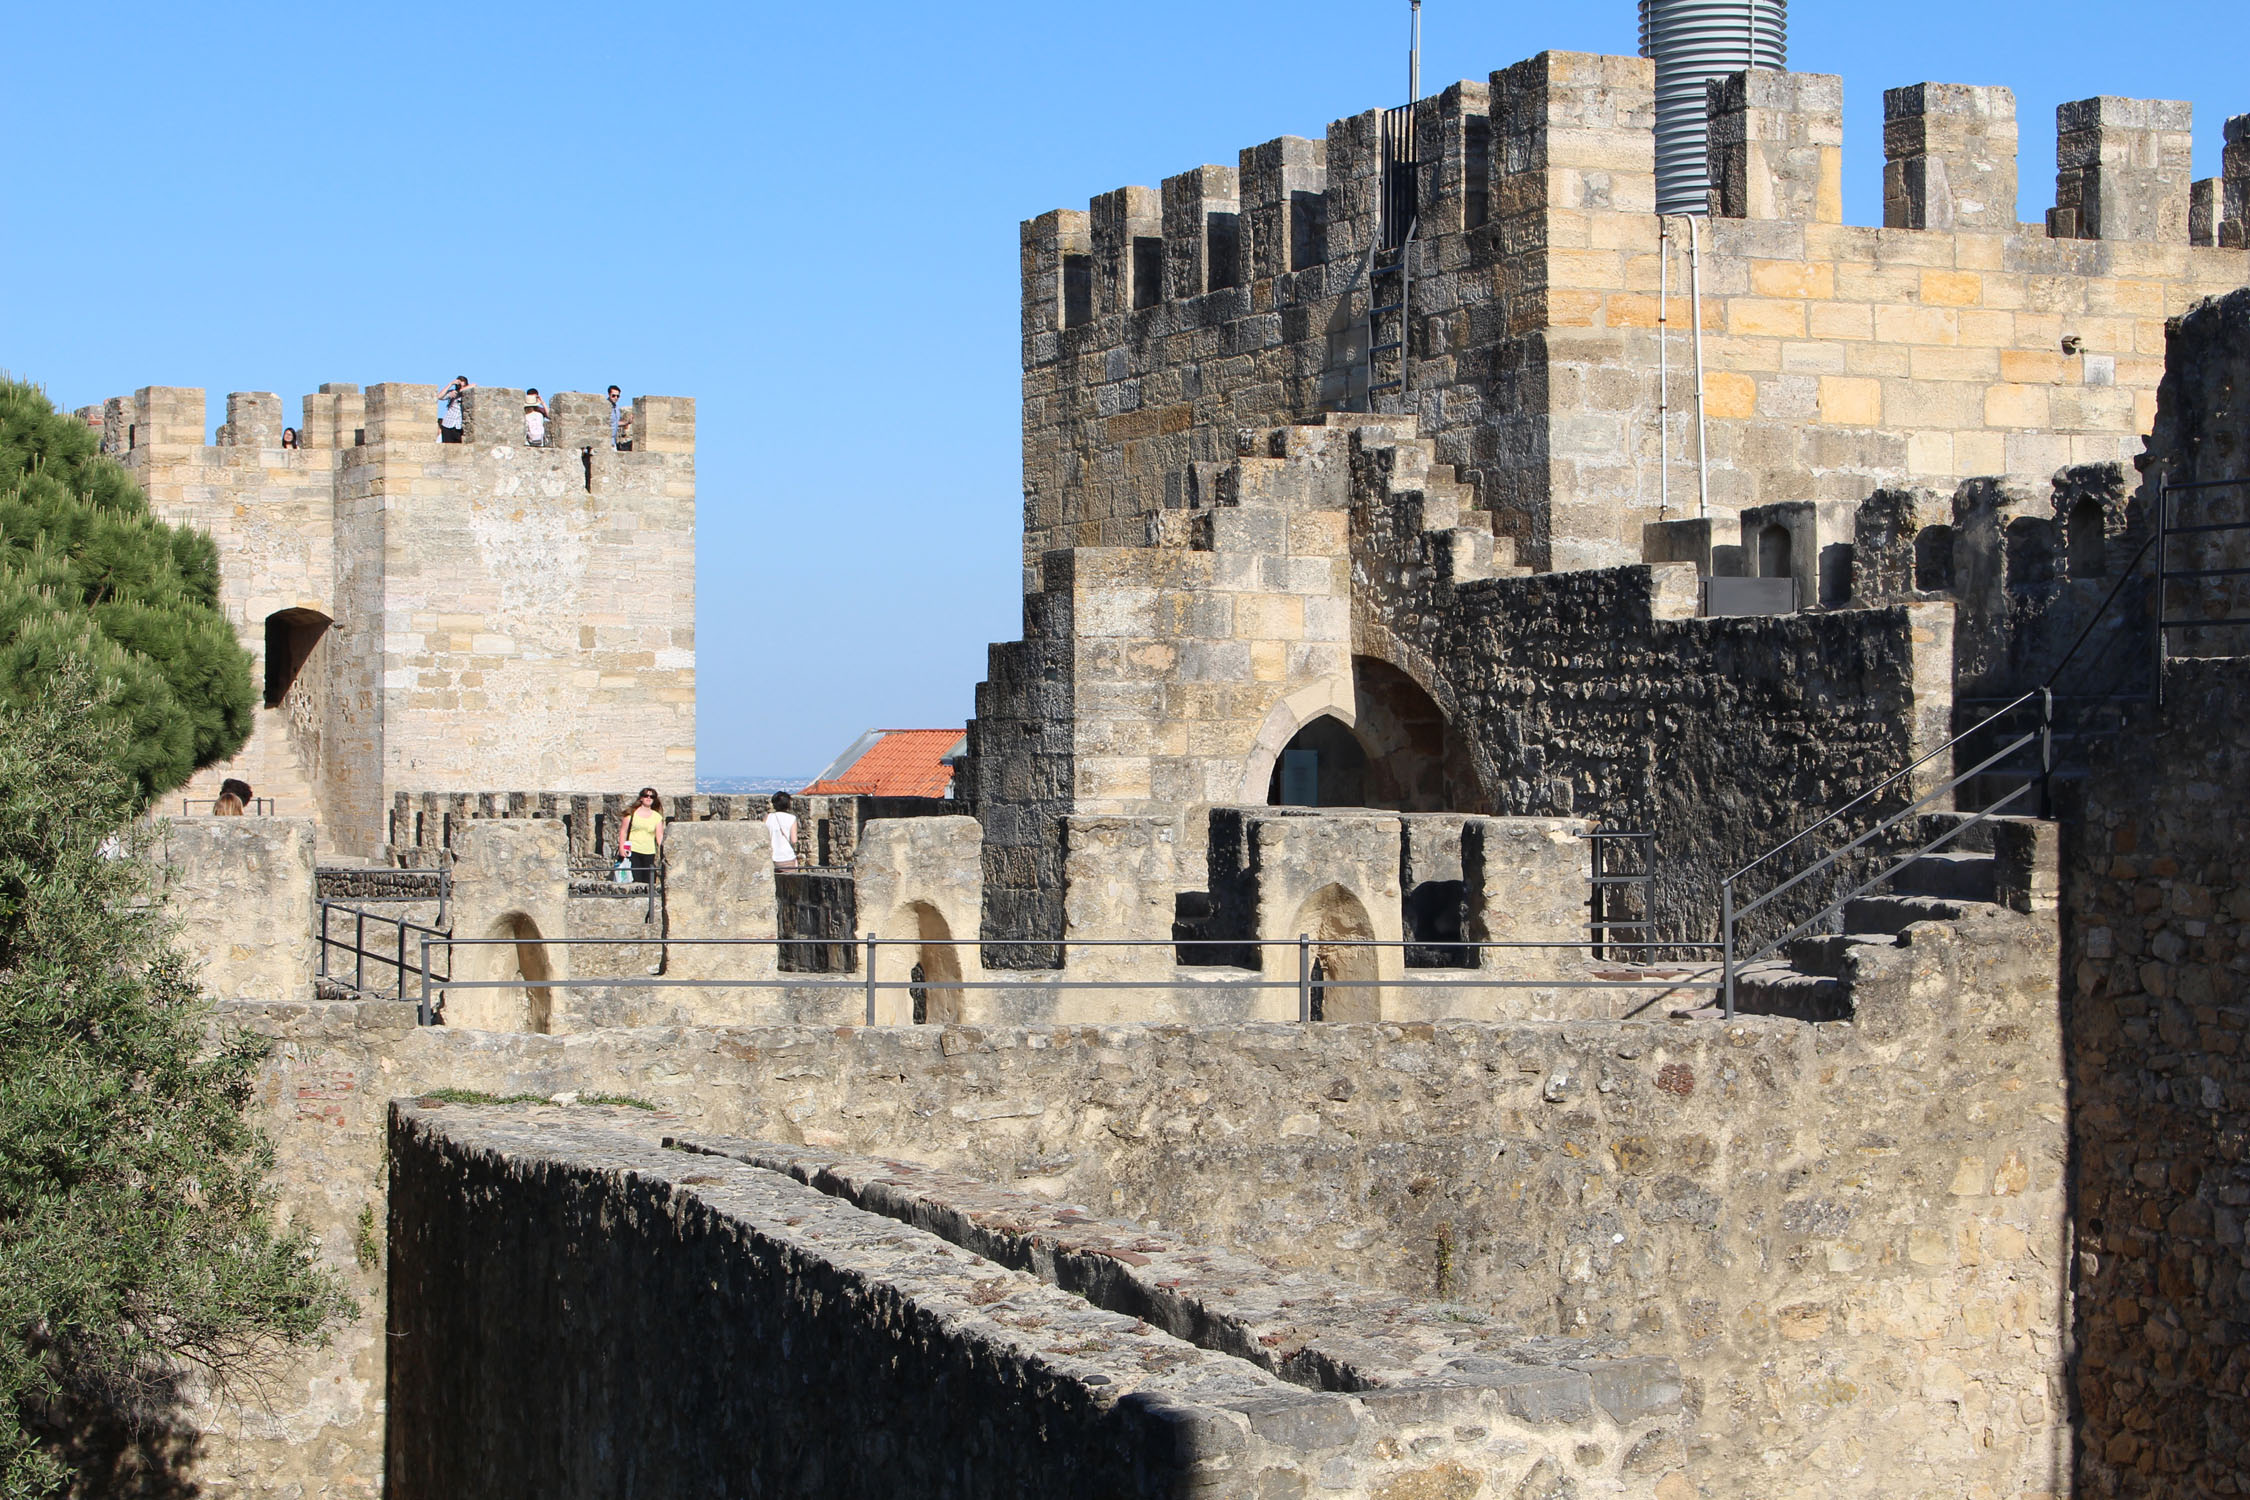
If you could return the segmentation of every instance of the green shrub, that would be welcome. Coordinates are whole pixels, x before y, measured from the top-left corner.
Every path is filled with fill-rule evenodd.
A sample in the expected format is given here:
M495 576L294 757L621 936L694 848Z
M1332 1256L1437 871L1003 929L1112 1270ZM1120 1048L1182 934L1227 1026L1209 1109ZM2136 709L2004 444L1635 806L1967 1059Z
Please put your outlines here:
M96 436L82 423L58 411L36 387L0 377L0 702L29 705L51 684L65 662L83 663L105 687L101 711L120 731L107 742L135 782L141 803L185 782L197 769L232 757L249 737L254 701L250 659L219 604L217 552L210 536L157 521L126 470L99 452Z
M247 1036L208 1036L209 1009L171 938L134 815L143 787L118 741L130 722L81 660L62 660L43 691L0 706L0 1494L9 1500L101 1488L96 1476L148 1469L192 1444L179 1415L192 1386L225 1389L257 1378L288 1347L316 1340L352 1307L334 1276L316 1265L306 1232L274 1228L270 1148L246 1117L264 1047Z

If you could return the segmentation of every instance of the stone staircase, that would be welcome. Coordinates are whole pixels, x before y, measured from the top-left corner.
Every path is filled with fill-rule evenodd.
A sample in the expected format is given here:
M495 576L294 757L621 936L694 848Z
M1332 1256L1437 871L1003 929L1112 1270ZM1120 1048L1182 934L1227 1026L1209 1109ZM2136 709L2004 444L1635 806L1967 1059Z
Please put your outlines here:
M1339 412L1309 423L1242 432L1234 462L1193 466L1187 510L1162 513L1153 523L1152 541L1222 551L1259 545L1260 513L1353 508L1355 493L1367 493L1372 478L1392 537L1410 540L1418 562L1452 584L1532 572L1516 562L1514 538L1494 535L1491 512L1476 507L1474 488L1458 481L1454 466L1436 461L1434 442L1419 436L1415 417Z
M1779 956L1743 966L1736 975L1737 1013L1785 1016L1810 1022L1853 1019L1849 982L1856 953L1870 948L1894 948L1911 942L1910 928L1927 922L1953 923L1980 909L2041 910L2053 908L2057 827L2036 818L1993 817L1970 827L1945 848L1916 855L1891 878L1888 894L1857 897L1842 906L1841 932L1806 935L1790 941ZM1925 818L1923 838L1934 838L1967 821L1966 815L1947 813ZM1702 1018L1720 1013L1718 1005L1675 1013Z
M1357 436L1362 478L1380 480L1380 486L1369 485L1395 517L1398 533L1416 538L1423 558L1442 581L1457 584L1493 577L1526 575L1534 570L1517 562L1514 537L1494 534L1492 512L1476 507L1474 488L1458 481L1455 466L1436 461L1434 442L1412 435L1417 424L1409 418L1391 418L1381 427L1362 426Z

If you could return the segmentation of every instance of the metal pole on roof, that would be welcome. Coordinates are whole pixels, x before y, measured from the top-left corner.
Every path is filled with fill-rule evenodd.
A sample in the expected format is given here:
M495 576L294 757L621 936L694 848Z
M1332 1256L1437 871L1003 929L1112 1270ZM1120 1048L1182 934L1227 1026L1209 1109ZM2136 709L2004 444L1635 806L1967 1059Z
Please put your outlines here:
M1419 82L1420 20L1421 0L1411 0L1409 72L1409 104L1417 103L1420 97Z

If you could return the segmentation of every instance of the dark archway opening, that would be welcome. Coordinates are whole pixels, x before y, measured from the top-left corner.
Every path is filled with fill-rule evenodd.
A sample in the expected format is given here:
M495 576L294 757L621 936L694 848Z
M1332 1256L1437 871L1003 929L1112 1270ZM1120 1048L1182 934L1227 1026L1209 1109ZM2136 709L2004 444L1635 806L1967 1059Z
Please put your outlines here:
M1268 788L1268 806L1351 807L1367 805L1369 759L1365 749L1350 727L1332 716L1322 715L1304 725L1278 755Z
M2065 529L2066 564L2068 576L2073 580L2103 577L2107 570L2107 539L2103 511L2099 502L2091 497L2079 500L2068 513Z
M1441 708L1412 676L1383 660L1362 656L1353 660L1356 733L1369 758L1365 806L1404 812L1482 811L1484 805L1467 751L1453 732Z
M264 707L280 708L332 621L313 610L293 608L272 613L265 620L265 674Z
M1773 524L1762 528L1757 539L1758 576L1768 578L1792 577L1792 543L1789 531L1781 525Z
M1933 525L1918 531L1914 543L1914 586L1918 591L1949 592L1954 586L1955 533L1950 525Z
M1428 880L1413 887L1404 897L1403 910L1408 945L1404 951L1404 963L1407 968L1461 968L1474 966L1474 952L1463 943L1465 888L1463 880Z

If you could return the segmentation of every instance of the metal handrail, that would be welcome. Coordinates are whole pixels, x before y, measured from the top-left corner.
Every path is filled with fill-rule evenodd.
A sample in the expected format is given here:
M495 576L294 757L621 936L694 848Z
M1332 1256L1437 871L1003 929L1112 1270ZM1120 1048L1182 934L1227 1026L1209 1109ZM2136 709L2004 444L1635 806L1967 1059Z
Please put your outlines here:
M1725 877L1726 883L1738 880L1759 866L1888 789L1893 783L1910 776L1935 757L1951 750L1965 739L1989 727L2000 718L2045 693L2045 689L2034 689L2008 701L2006 705L1969 728L1960 732L1861 794Z
M661 976L454 979L433 973L431 951L440 945L450 951L463 947L642 947L649 939L542 937L459 938L434 933L422 938L420 1024L437 1024L446 993L462 990L565 988L591 990L730 989L859 989L866 997L866 1024L876 1025L876 997L881 990L959 990L1033 987L1055 990L1161 990L1203 994L1220 985L1233 989L1298 989L1301 1021L1312 1021L1311 991L1326 988L1573 989L1635 992L1720 991L1725 978L1710 960L1667 966L1670 972L1645 978L1576 978L1562 975L1532 979L1429 977L1432 971L1411 971L1420 976L1363 980L1311 978L1312 954L1321 949L1403 949L1430 945L1409 940L1293 938L1157 939L1039 939L1042 944L1067 948L1295 948L1299 955L1297 978L1277 980L1230 978L1091 980L1037 977L968 980L878 979L877 955L882 948L978 947L988 944L985 938L881 938L871 933L846 941L866 955L861 977L826 979L788 975L686 979ZM1474 950L1591 949L1600 945L1584 939L1541 941L1464 941L1451 945ZM774 947L777 951L805 939L760 938L672 938L662 940L664 947ZM1677 943L1663 946L1716 953L1723 947L1717 943ZM1013 975L1035 976L1054 971L1007 971Z
M215 815L216 803L223 798L205 799L182 797L182 817ZM274 816L278 799L265 796L254 796L244 809L245 814L256 816ZM208 802L205 813L198 814L190 810L198 804Z
M1857 838L1825 855L1812 866L1783 882L1736 911L1738 921L1800 883L1821 869L1869 842L1967 781L2041 737L2041 732L2035 731L2013 741L1969 770L1958 774L1899 811L1883 819Z
M317 933L318 951L316 977L340 984L345 982L331 971L330 952L337 949L353 958L353 976L348 987L360 995L369 993L365 972L367 959L394 966L396 999L406 1000L408 975L417 972L407 961L408 932L422 934L422 976L426 987L431 977L427 971L431 938L451 941L451 931L322 897L316 901L319 918ZM396 935L391 953L367 947L367 926L371 918L380 926L391 927ZM330 935L330 916L335 911L344 911L355 920L351 942Z
M1855 899L1896 875L1915 859L1941 848L2026 795L2035 784L2044 787L2052 772L2053 692L2045 686L2014 700L1818 822L1721 880L1723 1013L1730 1022L1736 1015L1736 986L1741 967L1762 960L1820 925ZM1823 903L1818 910L1746 956L1738 952L1738 931L1742 921L1786 892L1821 874L1836 870L1847 857L1954 792L1957 788L2036 742L2040 751L2039 780L2015 788L1953 827L1885 866L1879 873ZM2039 727L2014 739L1967 770L1959 771L1847 843L1827 852L1789 878L1738 908L1735 885L1743 876L1914 771L1932 757L1985 730L2034 698L2040 705Z

